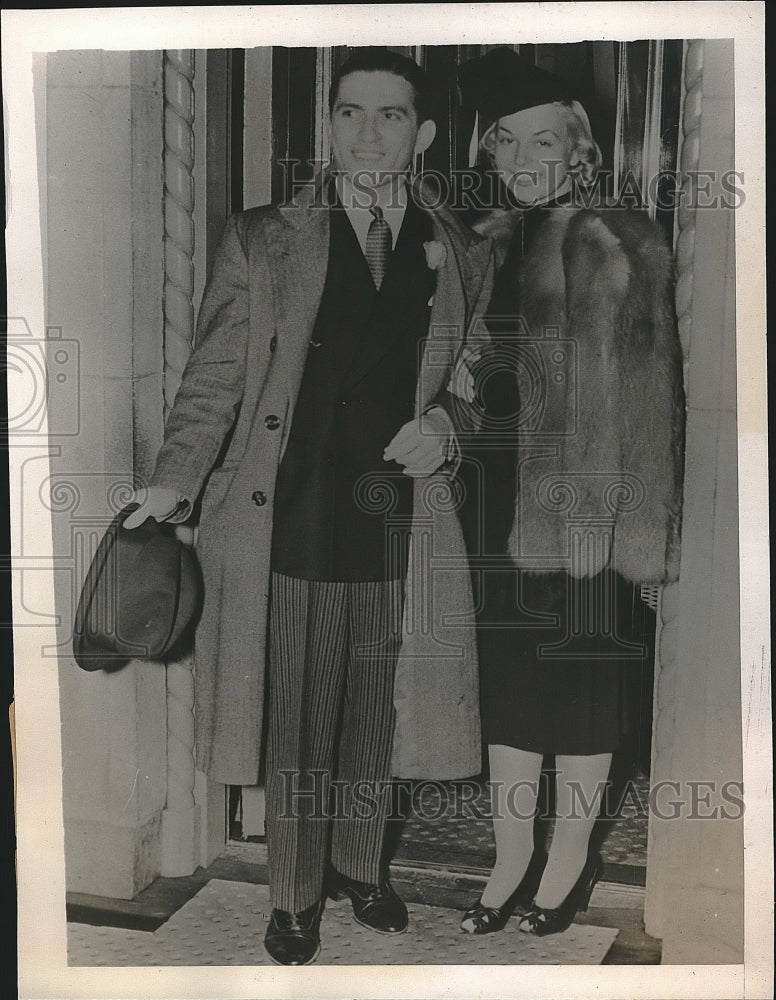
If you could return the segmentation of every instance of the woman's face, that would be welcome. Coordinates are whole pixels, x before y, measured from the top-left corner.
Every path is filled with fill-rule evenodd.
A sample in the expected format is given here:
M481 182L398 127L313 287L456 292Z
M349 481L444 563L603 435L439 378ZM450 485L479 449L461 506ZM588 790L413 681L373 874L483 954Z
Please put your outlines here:
M503 182L517 201L526 204L542 203L571 189L571 177L569 173L571 146L564 119L555 104L543 104L500 118L495 128L494 160L496 168Z

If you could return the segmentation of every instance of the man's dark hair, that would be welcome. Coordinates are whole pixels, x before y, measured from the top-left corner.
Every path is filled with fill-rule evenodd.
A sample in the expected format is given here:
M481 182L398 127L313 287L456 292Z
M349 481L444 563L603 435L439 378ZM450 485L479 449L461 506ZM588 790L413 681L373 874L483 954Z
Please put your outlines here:
M412 59L384 47L361 47L355 49L334 75L329 92L329 110L332 114L342 79L355 72L387 72L405 79L413 88L413 103L419 125L430 118L430 84L425 71Z

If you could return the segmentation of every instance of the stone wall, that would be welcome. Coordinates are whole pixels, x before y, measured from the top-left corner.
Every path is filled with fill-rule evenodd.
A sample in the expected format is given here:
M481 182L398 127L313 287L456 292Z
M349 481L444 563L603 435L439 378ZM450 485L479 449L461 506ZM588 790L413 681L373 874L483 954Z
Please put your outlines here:
M46 61L38 97L44 101L46 155L45 224L47 269L47 325L78 345L78 425L75 433L59 434L68 428L73 398L50 399L49 425L52 445L50 496L55 558L64 571L54 575L61 650L59 665L67 889L129 899L159 874L161 812L166 796L166 720L164 671L159 665L134 663L115 673L87 674L78 669L69 652L70 629L81 580L97 540L131 488L133 472L148 473L162 435L162 65L161 52L124 53L93 50L52 53Z
M650 818L646 928L649 933L662 938L664 964L741 962L743 958L743 820L722 817L721 811L740 813L720 798L723 785L742 780L741 691L739 608L737 431L736 426L735 212L705 207L679 214L677 309L684 352L688 403L684 515L680 582L663 593L659 644L652 782L679 782L677 794L663 796L665 815L678 810L668 805L670 797L681 801L681 815L673 819ZM734 168L733 43L726 40L688 42L685 58L682 170L711 171L718 176ZM708 802L705 783L715 783Z

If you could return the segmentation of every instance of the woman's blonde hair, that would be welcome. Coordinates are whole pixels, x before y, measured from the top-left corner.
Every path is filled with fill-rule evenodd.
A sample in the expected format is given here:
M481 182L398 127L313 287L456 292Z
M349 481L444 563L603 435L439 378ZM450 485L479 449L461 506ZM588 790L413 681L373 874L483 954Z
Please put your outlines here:
M581 104L576 101L553 102L560 112L566 128L567 135L574 145L571 151L569 174L578 182L585 186L593 184L598 174L601 165L602 155L599 147L593 138L588 116ZM479 146L492 168L495 162L494 151L498 120L489 125L479 142Z

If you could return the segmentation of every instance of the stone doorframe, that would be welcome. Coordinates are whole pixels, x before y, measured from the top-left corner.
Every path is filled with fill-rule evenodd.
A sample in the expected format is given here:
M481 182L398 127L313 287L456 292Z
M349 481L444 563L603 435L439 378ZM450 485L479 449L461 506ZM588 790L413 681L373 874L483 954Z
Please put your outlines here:
M163 51L163 131L164 135L163 180L164 252L163 404L165 420L171 408L193 345L195 330L195 304L201 297L206 269L205 254L206 206L196 190L206 191L206 53L190 49ZM161 824L161 876L189 875L198 865L207 866L222 849L226 840L225 787L210 781L194 767L195 736L193 659L191 655L166 665L167 747L167 797ZM182 526L176 530L185 542L194 542L194 531Z
M686 41L683 67L680 163L684 201L678 211L675 243L677 264L676 307L684 359L687 406L684 507L680 580L662 591L656 651L651 790L676 782L675 798L683 801L682 815L664 820L650 809L645 924L647 932L663 939L663 963L743 961L743 816L711 818L712 809L720 807L720 789L727 784L729 792L742 778L741 689L740 658L736 401L735 214L730 208L711 208L703 191L708 175L712 195L720 195L720 178L734 169L734 55L732 39ZM701 783L714 782L711 808L701 804L694 819L687 808ZM675 810L659 807L669 818Z

